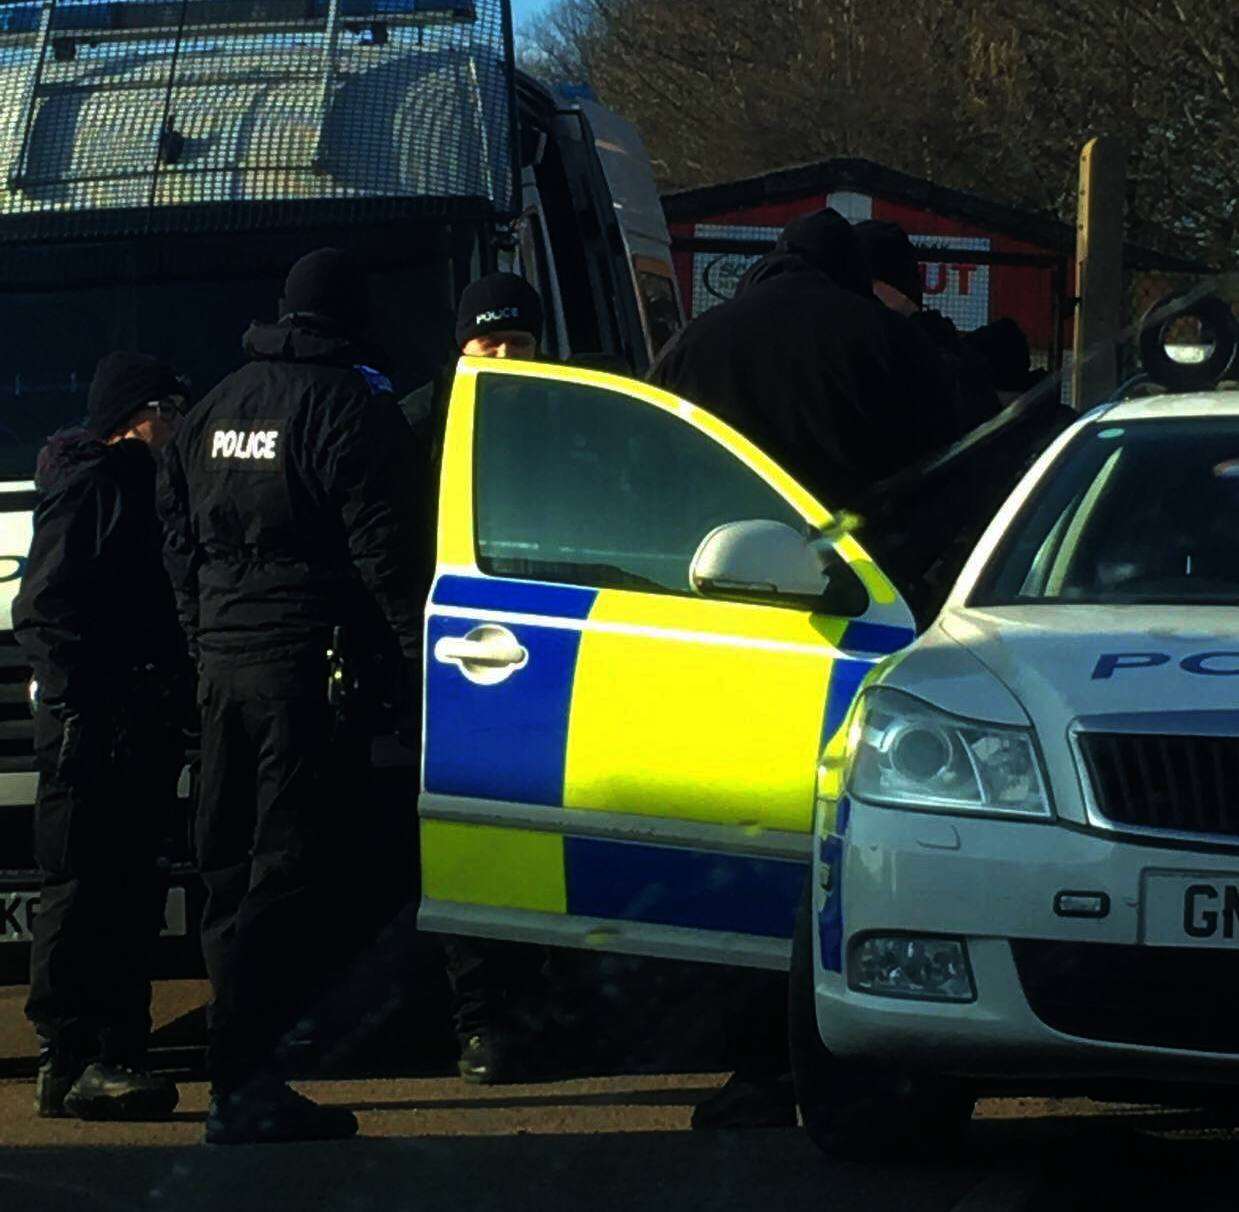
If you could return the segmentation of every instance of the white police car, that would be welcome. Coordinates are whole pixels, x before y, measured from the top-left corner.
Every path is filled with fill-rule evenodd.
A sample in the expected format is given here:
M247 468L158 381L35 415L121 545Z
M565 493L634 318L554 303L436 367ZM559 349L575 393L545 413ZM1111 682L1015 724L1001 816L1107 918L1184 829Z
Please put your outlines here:
M942 1140L966 1120L976 1095L987 1092L1112 1091L1239 1082L1239 392L1214 391L1105 405L1075 423L1042 456L987 530L932 628L872 671L820 769L812 882L794 944L792 990L793 1068L806 1127L825 1150Z

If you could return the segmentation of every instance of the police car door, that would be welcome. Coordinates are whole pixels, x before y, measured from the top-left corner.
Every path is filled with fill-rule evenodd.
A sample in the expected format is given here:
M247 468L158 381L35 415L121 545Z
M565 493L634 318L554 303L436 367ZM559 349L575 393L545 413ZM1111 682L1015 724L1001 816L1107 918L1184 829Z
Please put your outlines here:
M871 664L912 639L912 618L889 582L850 537L838 542L831 558L860 594L852 618L816 613L805 600L739 601L693 591L689 568L703 539L722 524L754 520L781 522L804 533L829 523L829 513L749 442L701 409L635 381L580 369L467 359L460 362L448 419L440 493L438 566L427 614L425 734L421 812L424 929L757 966L784 966L809 856L816 762Z

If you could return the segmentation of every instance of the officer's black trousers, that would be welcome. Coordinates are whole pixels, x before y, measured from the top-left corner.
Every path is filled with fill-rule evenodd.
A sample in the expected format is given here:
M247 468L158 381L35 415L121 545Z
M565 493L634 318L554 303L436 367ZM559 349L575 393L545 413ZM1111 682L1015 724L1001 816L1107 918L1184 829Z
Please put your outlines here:
M114 735L115 724L106 724L113 742L103 745L98 765L67 783L55 773L62 735L60 723L45 709L35 719L36 758L40 774L35 813L35 853L43 875L40 907L34 923L28 1016L54 1055L85 1060L100 1057L109 1063L141 1064L150 1031L150 977L154 950L162 922L166 882L156 863L160 840L171 819L179 762L171 752L171 737L156 724L138 725L129 737Z
M282 1045L296 1034L313 1033L313 1023L302 1021L348 956L348 905L338 903L336 882L359 806L364 813L365 747L337 736L327 701L324 653L314 651L301 660L255 663L206 661L201 672L199 697L202 710L202 773L196 831L199 865L208 892L201 929L204 955L214 991L207 1067L216 1090L231 1091L259 1074L281 1071Z
M462 936L441 936L452 995L453 1028L462 1042L476 1033L509 1030L515 1027L520 1000L526 996L546 1004L549 997L549 987L543 972L547 959L545 948Z

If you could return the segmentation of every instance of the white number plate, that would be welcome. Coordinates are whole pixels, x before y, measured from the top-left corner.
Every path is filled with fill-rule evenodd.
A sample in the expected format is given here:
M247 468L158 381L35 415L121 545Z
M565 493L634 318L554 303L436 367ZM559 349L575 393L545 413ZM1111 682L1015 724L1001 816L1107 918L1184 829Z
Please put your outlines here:
M29 942L32 937L33 922L38 910L39 892L0 892L0 944ZM173 888L168 891L164 914L164 924L161 934L165 937L184 937L187 932L186 894L184 888Z
M1184 947L1239 948L1239 873L1177 873L1146 873L1143 903L1143 942L1151 945Z

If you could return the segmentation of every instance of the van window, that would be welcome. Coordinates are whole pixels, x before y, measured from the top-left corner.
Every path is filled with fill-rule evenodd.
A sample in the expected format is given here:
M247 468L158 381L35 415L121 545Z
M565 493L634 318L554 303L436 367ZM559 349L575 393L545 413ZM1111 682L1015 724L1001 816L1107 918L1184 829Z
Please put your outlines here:
M682 318L670 267L647 257L633 257L635 278L646 329L651 348L651 357L655 358L682 326Z
M805 522L776 491L722 446L677 416L618 392L586 385L504 375L479 375L475 432L476 539L479 568L490 575L662 592L690 593L689 566L702 539L720 523L753 519L776 520L805 531Z

